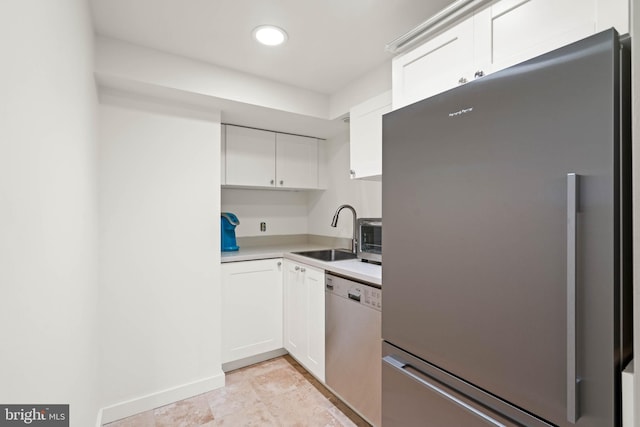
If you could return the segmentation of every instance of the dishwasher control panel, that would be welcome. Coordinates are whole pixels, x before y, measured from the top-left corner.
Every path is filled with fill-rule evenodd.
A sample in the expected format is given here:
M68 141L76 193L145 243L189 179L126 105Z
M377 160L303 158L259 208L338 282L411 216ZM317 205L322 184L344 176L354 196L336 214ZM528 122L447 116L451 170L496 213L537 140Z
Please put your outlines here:
M366 305L370 306L379 310L381 310L382 301L381 294L381 290L367 286L364 286L364 297L362 302Z
M327 273L325 276L325 291L361 304L367 306L376 310L381 311L382 305L382 300L381 289L374 286L354 281Z

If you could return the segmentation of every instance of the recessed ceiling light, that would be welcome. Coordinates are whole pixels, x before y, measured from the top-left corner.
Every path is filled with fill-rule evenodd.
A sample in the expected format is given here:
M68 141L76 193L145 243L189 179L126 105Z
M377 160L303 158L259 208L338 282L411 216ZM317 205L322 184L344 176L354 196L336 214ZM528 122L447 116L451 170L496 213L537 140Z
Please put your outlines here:
M280 28L274 26L268 25L264 25L258 27L253 30L253 35L257 41L265 45L272 46L276 46L284 43L287 39L287 33Z

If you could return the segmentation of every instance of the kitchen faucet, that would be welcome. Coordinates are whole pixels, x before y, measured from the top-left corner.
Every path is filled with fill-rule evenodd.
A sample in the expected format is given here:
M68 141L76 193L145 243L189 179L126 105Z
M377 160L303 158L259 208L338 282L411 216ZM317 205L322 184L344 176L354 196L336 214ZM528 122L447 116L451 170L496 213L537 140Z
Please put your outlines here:
M331 224L332 227L337 227L338 218L340 213L342 209L347 208L351 210L353 215L353 228L352 249L352 253L355 254L357 253L357 215L355 210L352 205L344 204L339 206L334 215Z

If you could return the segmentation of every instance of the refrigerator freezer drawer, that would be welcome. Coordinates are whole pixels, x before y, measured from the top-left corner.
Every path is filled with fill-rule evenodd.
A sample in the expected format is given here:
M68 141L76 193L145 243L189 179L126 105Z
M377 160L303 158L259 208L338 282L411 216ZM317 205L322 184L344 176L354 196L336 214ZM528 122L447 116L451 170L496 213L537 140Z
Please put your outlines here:
M383 342L382 380L382 425L410 427L414 426L445 427L455 426L476 427L550 426L550 425L502 401L391 345Z

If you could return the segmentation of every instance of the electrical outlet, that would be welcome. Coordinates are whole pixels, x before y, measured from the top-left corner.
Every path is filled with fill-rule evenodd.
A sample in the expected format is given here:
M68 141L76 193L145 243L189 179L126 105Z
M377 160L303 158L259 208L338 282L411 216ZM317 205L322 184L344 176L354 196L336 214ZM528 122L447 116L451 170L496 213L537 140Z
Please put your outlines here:
M260 225L260 231L262 232L266 232L266 222L261 222Z

